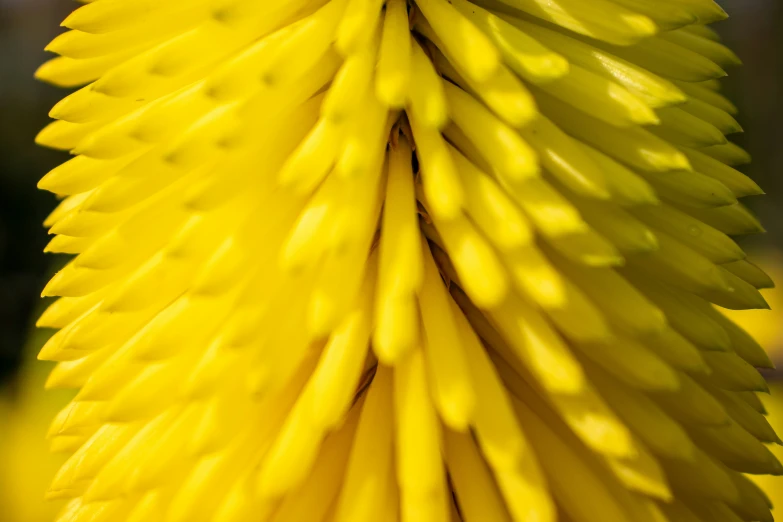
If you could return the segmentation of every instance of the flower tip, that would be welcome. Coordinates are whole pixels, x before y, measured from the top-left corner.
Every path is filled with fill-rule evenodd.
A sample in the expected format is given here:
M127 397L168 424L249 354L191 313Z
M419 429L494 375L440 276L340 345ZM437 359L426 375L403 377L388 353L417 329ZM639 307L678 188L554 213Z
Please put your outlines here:
M445 104L441 106L437 104L430 104L427 111L422 115L422 124L428 127L440 130L446 127L450 121L450 117L447 106Z
M534 76L539 83L542 84L562 78L568 75L570 71L570 64L566 58L553 53L551 53L528 59L525 64L530 73Z
M51 454L66 453L74 453L83 443L85 438L78 436L58 436L51 440L49 446L49 450Z
M690 162L686 156L682 153L678 153L672 156L671 166L672 170L678 170L693 171L693 167L691 166Z
M411 335L404 336L399 335L399 330L393 332L385 331L381 325L377 326L373 334L373 349L380 362L385 366L394 367L405 358L405 357L415 346L416 341L415 336L416 332L410 332Z
M641 251L653 252L659 249L660 245L657 237L653 231L647 230L643 235L642 240L640 246Z
M534 104L523 102L521 103L516 103L514 108L509 106L508 121L514 128L522 128L535 121L539 114L538 110Z
M63 430L63 422L57 417L53 421L50 425L45 436L46 440L51 440L58 436L62 434Z
M476 398L472 389L466 388L452 390L449 398L444 398L441 407L441 414L443 418L443 422L450 428L459 432L464 432L469 429L471 420L476 406Z
M735 134L744 133L745 131L743 127L735 120L727 130L727 134Z
M62 330L50 337L44 345L39 351L37 355L38 360L45 361L51 361L60 362L73 356L73 351L70 347L71 343L68 336L64 336ZM50 373L50 378L63 373L56 368ZM65 357L66 354L70 357Z
M742 309L755 310L771 310L771 307L763 295L756 288L750 287L750 289L737 288L733 285L727 282L727 289L729 293L735 294L738 299L742 301L743 305Z
M492 308L502 304L509 292L509 285L507 280L487 277L483 282L483 286L474 290L471 295L473 302L482 308ZM494 279L491 281L488 279Z
M45 176L40 179L36 185L36 187L40 190L48 191L49 192L53 192L52 188L47 179L47 176ZM44 250L44 252L47 252L46 248L48 248L48 244L47 246Z
M742 59L734 52L726 48L725 59L725 64L731 66L740 66L744 65Z
M50 326L49 327L49 323L46 317L46 312L45 312L36 320L35 325L36 328L55 328Z
M399 109L404 107L408 96L408 91L409 77L406 75L395 75L385 77L376 81L376 89L375 87L376 96L380 102L389 107Z
M71 150L71 154L75 156L86 155L89 151L89 145L82 143L81 143L75 147Z
M88 4L78 8L73 11L61 22L60 26L66 28L74 30L82 30L86 32L90 32L89 30L99 16L101 10L106 6L98 5L92 5ZM93 32L95 29L93 26Z
M336 312L333 301L322 296L314 295L311 299L307 317L307 330L315 338L326 336L332 331L336 320L335 316Z
M47 390L61 389L66 388L70 388L74 386L74 382L69 382L67 377L67 372L58 372L57 369L60 366L56 366L54 370L50 373L46 380L44 384L44 389ZM52 437L53 438L59 434L55 433Z
M665 102L672 106L684 104L688 101L688 97L683 91L679 89L674 88L666 91L661 95L661 99Z
M60 27L69 29L73 29L79 25L79 21L82 17L80 12L79 14L79 9L77 9L71 13L60 23Z
M51 350L44 346L38 353L35 358L39 361L51 361L53 360L51 356Z
M637 38L644 38L653 36L660 31L659 27L652 19L647 16L639 14L634 14L623 17L626 24L631 30Z
M450 221L459 217L464 204L459 198L451 197L447 194L441 193L429 199L429 203L428 210L434 215L445 221Z
M56 297L58 294L58 288L59 284L58 277L59 273L48 282L44 288L41 293L41 298L52 297Z
M645 105L642 105L631 113L631 121L639 125L660 125L661 121L660 119L654 111Z
M729 18L730 16L726 10L718 4L713 2L710 7L712 8L712 18L710 19L710 23L725 20Z
M62 87L67 87L67 85L61 84L57 79L57 69L55 60L60 58L54 58L44 63L38 67L34 73L34 79Z
M48 125L39 131L34 140L36 144L42 146L46 146L51 140L49 139L52 132L51 125Z
M35 138L35 142L37 145L58 150L68 150L71 148L73 139L72 132L74 126L64 121L52 121L38 133Z

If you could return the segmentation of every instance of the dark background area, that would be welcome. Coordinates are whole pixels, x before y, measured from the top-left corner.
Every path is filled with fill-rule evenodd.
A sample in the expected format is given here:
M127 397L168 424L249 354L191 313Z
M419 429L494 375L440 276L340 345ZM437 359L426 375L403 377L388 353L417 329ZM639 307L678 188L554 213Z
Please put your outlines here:
M48 239L41 223L55 204L54 196L36 189L37 180L67 155L37 147L33 141L36 134L48 122L47 111L64 95L64 91L36 82L33 78L34 70L47 58L42 49L60 30L59 23L77 4L68 0L0 0L0 382L7 380L18 366L24 341L30 332L36 310L41 306L39 294L55 261L41 252ZM744 67L732 70L725 83L726 91L742 110L739 119L746 132L736 140L753 154L755 162L745 170L767 191L768 195L751 202L770 233L743 241L750 249L774 245L783 247L783 145L779 136L783 114L781 98L783 93L783 3L779 0L724 0L722 4L731 16L730 20L714 26L744 61Z
M759 215L768 231L767 235L743 239L744 244L752 248L762 245L783 248L783 144L780 131L783 119L783 4L780 0L724 0L719 2L730 15L730 19L712 26L722 34L724 42L734 50L745 63L742 67L729 70L729 77L724 80L724 91L741 110L738 119L745 130L744 134L736 135L731 138L749 151L754 159L752 164L742 168L767 191L767 196L748 201Z
M76 4L65 0L0 0L0 382L9 376L18 365L21 349L34 321L33 313L40 304L39 295L53 260L41 252L48 239L41 223L56 203L55 197L36 189L37 179L64 159L64 154L38 147L33 142L35 135L48 122L48 110L64 93L34 80L33 72L47 58L42 49L61 29L58 24Z

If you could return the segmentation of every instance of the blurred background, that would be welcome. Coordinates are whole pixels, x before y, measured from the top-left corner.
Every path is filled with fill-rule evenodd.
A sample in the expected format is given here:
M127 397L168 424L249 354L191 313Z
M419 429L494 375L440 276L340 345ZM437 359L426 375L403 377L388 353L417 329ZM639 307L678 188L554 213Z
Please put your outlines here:
M65 93L33 80L34 70L47 58L42 48L61 31L58 23L77 5L69 0L0 0L0 522L37 522L51 519L57 506L39 501L61 459L49 454L44 437L50 418L68 399L68 394L42 391L49 365L35 362L35 354L50 333L33 329L33 322L45 305L38 297L57 260L41 253L48 239L41 223L56 203L52 195L36 190L36 181L66 156L34 145L34 136L48 122L47 112ZM779 133L783 119L783 3L779 0L719 0L732 18L714 26L745 63L743 68L731 70L724 89L740 109L739 120L746 132L735 140L751 152L755 162L745 169L769 194L750 203L768 229L768 234L743 240L743 247L783 286L783 142ZM732 317L754 333L777 357L779 367L783 368L783 293L773 289L765 295L776 310L734 313ZM783 371L768 374L776 382L768 409L777 416L779 433L783 433ZM768 490L783 504L783 482L768 482Z

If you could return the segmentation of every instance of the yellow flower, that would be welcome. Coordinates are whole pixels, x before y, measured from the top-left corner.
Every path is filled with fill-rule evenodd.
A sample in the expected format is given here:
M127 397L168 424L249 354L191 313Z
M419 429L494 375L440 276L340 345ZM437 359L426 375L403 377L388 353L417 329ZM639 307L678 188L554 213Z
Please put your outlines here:
M47 384L81 389L51 427L53 446L75 452L54 479L48 496L72 499L58 521L485 522L633 522L715 520L771 521L768 502L745 474L782 473L783 467L763 443L777 441L756 397L767 385L754 367L770 365L764 350L709 303L732 309L767 307L759 291L769 280L728 236L762 230L738 198L761 193L758 185L732 167L749 158L724 135L741 130L716 82L737 59L704 24L726 16L712 0L96 0L75 11L48 49L61 55L40 67L38 77L61 86L85 86L59 103L37 141L76 156L44 177L39 186L65 197L46 223L54 236L47 251L78 254L43 291L62 297L42 315L39 325L59 329L39 357L59 361Z

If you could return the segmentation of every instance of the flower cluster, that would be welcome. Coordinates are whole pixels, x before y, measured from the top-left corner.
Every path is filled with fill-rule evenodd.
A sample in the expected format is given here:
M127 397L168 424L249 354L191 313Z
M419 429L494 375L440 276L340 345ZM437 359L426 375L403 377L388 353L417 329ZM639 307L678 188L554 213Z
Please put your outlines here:
M40 317L39 326L59 329L39 354L58 363L47 385L80 389L50 428L52 447L74 453L53 480L49 496L70 499L58 522L457 522L670 522L771 521L769 500L744 474L780 474L783 467L764 444L778 442L756 394L767 387L757 368L771 365L762 347L715 308L764 308L759 289L772 284L730 237L763 230L738 198L762 193L757 185L733 167L750 159L724 136L741 130L716 80L739 60L706 25L726 15L710 0L96 0L77 9L47 49L60 55L40 67L38 77L59 86L83 86L55 106L38 142L75 155L41 179L40 186L63 198L46 223L53 237L46 250L75 255L43 292L60 298Z

